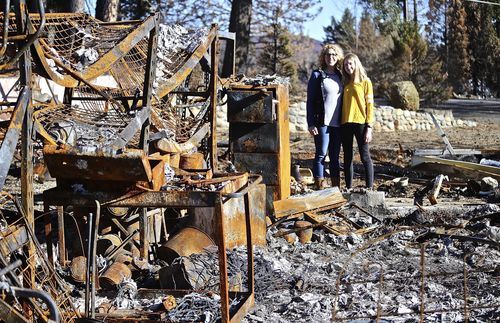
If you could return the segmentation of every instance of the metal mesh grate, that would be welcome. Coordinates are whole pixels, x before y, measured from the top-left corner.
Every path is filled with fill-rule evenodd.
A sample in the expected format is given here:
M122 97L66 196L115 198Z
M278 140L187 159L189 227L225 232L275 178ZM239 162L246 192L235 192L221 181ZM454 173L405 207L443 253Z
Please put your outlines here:
M47 14L45 28L43 33L39 39L40 44L47 57L54 57L59 59L66 65L76 71L81 71L101 58L112 49L133 30L137 27L138 24L130 24L126 25L118 24L104 24L98 20L86 14L62 14ZM34 26L39 24L39 15L29 15Z
M17 259L21 259L26 265L11 269L4 277L3 283L11 287L23 288L22 282L34 282L32 288L42 290L50 294L58 309L62 322L68 322L74 320L78 315L71 298L71 290L58 275L54 268L49 262L46 256L46 252L38 242L34 232L27 225L24 217L19 217L15 211L10 213L9 210L16 210L14 199L10 194L4 192L0 192L0 221L1 225L0 234L0 267L5 268ZM49 314L44 303L40 300L36 298L30 298L28 302L23 302L24 306L28 306L32 312L36 321L46 321ZM16 309L25 316L26 314L20 299L15 297L9 305ZM34 244L33 254L30 254L24 247L28 244Z

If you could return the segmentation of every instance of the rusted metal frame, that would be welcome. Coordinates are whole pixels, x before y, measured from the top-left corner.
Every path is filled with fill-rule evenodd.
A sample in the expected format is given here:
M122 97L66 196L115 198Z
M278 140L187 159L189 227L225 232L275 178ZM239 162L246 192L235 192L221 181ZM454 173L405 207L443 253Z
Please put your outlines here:
M50 214L49 205L44 204L44 215L43 217L44 221L45 237L46 245L47 249L48 259L50 266L54 266L53 248L52 229L51 212Z
M65 240L65 229L64 210L62 206L57 206L57 212L58 234L58 238L59 258L60 264L64 267L66 266L67 260Z
M0 151L0 190L3 188L11 163L13 155L16 149L16 145L20 135L23 136L24 132L23 123L29 103L31 99L31 91L29 87L25 85L20 92L16 105L12 114L10 123L7 131L1 144Z
M149 238L148 240L149 227L147 217L147 207L142 207L139 213L139 229L140 233L139 233L141 244L139 249L141 258L146 259L144 260L149 260Z
M165 207L184 208L207 207L213 207L217 192L187 191L156 191L152 192L142 191L134 191L123 194L123 192L103 192L83 193L77 194L70 191L53 188L43 192L44 202L53 205L72 205L82 207L93 207L95 199L101 201L101 206L124 207Z
M87 262L86 283L85 306L85 312L87 316L91 318L95 318L95 296L97 276L96 252L98 233L98 229L100 220L101 206L99 201L95 200L95 218L92 212L89 213L88 222L88 239Z
M1 86L0 87L2 94L3 99L2 106L5 103L7 103L8 97L11 92L19 85L20 81L19 77L14 84L12 86L6 94Z
M211 60L210 83L209 88L210 96L209 119L211 123L211 129L209 138L210 142L210 150L209 163L211 169L216 170L217 168L217 115L216 111L217 105L218 63L218 39L217 34L212 41L210 50ZM213 28L217 30L217 25L213 25L212 29Z
M127 125L120 133L116 135L117 138L110 144L106 148L112 153L116 152L124 148L131 139L132 139L139 129L143 129L145 123L148 122L148 126L150 121L148 121L150 117L151 111L150 107L144 107L139 110L136 114L135 118L130 121Z
M120 223L118 219L114 218L111 218L111 219L113 223L123 234L127 236L129 233L125 227ZM138 241L134 240L132 240L132 241L139 250L140 248L140 244ZM124 241L128 239L128 237L124 240ZM134 236L132 235L131 235L132 237ZM135 236L135 233L134 234Z
M13 307L7 303L2 299L0 299L0 316L3 322L8 322L27 323L31 322L20 313Z
M86 69L85 73L78 74L83 80L91 80L109 71L114 63L124 56L144 38L148 35L155 25L155 15L148 18L134 30L127 35L124 39L117 44L108 52ZM45 70L52 80L61 85L67 87L74 87L78 86L79 80L71 79L66 76L60 76L54 73L43 57L46 56L53 59L53 58L46 55L41 46L50 47L42 41L34 43L41 62Z
M168 94L184 81L191 72L193 68L197 65L204 54L208 49L217 35L217 26L213 25L209 33L205 42L198 46L198 47L190 56L179 70L165 82L157 88L156 92L159 98L161 98Z
M17 16L16 19L19 23L19 25L24 25L17 28L21 29L17 32L20 34L24 34L28 31L28 37L26 38L26 42L19 47L17 53L12 57L11 57L7 63L0 65L0 69L10 65L19 60L29 49L32 44L37 40L41 33L44 27L45 23L45 14L43 2L42 0L38 0L38 6L40 17L40 21L37 29L34 34L29 34L29 31L23 30L26 19L31 26L31 24L26 14L28 10L24 11L26 7L25 3L20 1L19 6L19 11L23 11L23 17L21 21L20 16Z
M119 108L123 106L115 99L112 96L101 90L96 86L92 84L89 80L84 78L80 73L75 72L70 69L56 57L49 54L45 55L50 58L60 67L67 73L75 79L79 81L77 85L81 82L93 90L100 95L106 100L115 103ZM71 104L73 91L69 90L65 91L65 96L64 103ZM64 86L65 85L54 80L57 83ZM115 106L111 106L116 110Z
M155 77L156 66L157 60L157 40L159 25L159 14L155 14L153 18L154 18L154 26L149 33L148 50L147 54L148 60L146 65L144 78L143 97L143 105L142 109L147 109L148 115L142 126L141 130L140 141L140 148L144 150L147 156L148 152L148 148L149 132L151 108L151 103L153 84Z
M425 321L425 281L426 277L425 266L425 257L426 243L422 243L424 244L421 244L420 253L420 264L421 270L420 301L420 322L424 323Z
M5 53L7 48L8 38L8 28L9 24L10 8L10 0L4 0L4 8L3 12L4 16L3 29L3 38L2 45L0 49L0 56L3 56Z
M113 250L108 253L110 254L105 254L104 257L109 260L110 259L112 259L116 254L119 251L132 240L135 235L139 232L140 232L140 229L136 229L131 233L129 235L128 231L127 234L126 238L122 241L120 245L116 246Z
M254 297L254 264L253 247L252 236L251 217L250 202L248 192L245 192L244 198L245 216L246 223L247 251L247 270L248 290L250 294Z
M15 60L19 59L20 86L28 90L22 92L29 97L25 105L22 119L21 140L21 153L22 157L21 164L21 204L24 211L23 218L24 216L27 229L34 233L34 201L33 178L33 154L32 131L31 85L31 55L29 49L18 43L18 54L21 54ZM35 283L35 245L33 239L30 239L25 248L26 257L28 262L24 269L23 286L27 288L36 288ZM18 34L25 34L30 32L26 28L26 24L29 20L27 16L26 3L24 0L19 0L15 9L16 13L16 20L18 24ZM32 318L33 314L32 308L28 302L23 302L23 309L27 318Z
M17 297L26 298L34 298L42 300L47 306L49 310L50 314L49 319L54 322L60 323L61 319L57 305L49 294L42 290L26 289L25 288L11 287L10 290L13 296Z
M223 214L223 209L222 196L218 194L215 200L214 208L216 223L218 229L219 237L217 240L219 267L220 286L221 308L221 323L230 323L229 298L229 286L228 279L227 260L225 238L225 232Z
M464 322L468 323L469 321L468 300L468 274L466 257L470 255L471 254L465 254L463 258L463 277L464 277L463 281L464 295L463 294L464 300Z

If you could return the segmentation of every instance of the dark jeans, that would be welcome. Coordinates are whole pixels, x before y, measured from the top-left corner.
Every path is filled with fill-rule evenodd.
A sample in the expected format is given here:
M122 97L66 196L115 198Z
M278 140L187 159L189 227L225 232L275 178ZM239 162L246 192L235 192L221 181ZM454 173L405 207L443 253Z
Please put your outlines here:
M366 188L372 188L374 179L373 163L372 162L369 151L369 144L364 143L364 139L366 124L348 123L341 126L341 132L342 144L344 155L344 168L346 187L351 188L352 187L353 173L353 137L357 138L356 139L361 159L364 166L365 172Z
M314 136L315 147L316 149L313 167L313 174L315 178L319 178L324 177L324 167L326 155L328 154L330 158L329 168L331 177L340 177L340 167L339 158L341 145L340 132L340 128L336 127L323 126L321 127L316 127L318 131L318 135Z

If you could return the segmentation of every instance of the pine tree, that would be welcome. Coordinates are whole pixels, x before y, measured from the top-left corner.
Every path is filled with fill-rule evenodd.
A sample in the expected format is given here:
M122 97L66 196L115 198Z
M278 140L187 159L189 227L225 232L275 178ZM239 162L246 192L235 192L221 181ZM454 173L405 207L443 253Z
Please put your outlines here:
M461 0L453 0L448 10L448 23L447 52L448 53L446 65L449 76L449 79L454 91L461 93L467 92L468 88L469 88L468 83L470 79L470 65L468 47L469 49L469 41L466 23L466 13Z
M337 21L334 16L331 19L331 25L323 28L325 32L326 37L324 43L336 43L340 45L344 50L348 51L352 51L356 46L356 38L355 19L350 10L347 7L344 12L340 21Z
M471 54L471 76L472 80L473 94L478 95L489 95L492 91L496 92L498 85L496 80L498 67L499 45L499 39L495 32L492 15L493 11L492 7L486 5L474 3L468 3L466 7L469 38L475 40L469 43L469 50Z
M381 51L387 50L387 48L383 45L385 42L384 36L377 35L376 27L370 14L366 9L362 14L359 24L359 33L357 41L357 48L355 51L360 58L366 68L368 69L368 73L371 74L371 69L378 61L379 56Z

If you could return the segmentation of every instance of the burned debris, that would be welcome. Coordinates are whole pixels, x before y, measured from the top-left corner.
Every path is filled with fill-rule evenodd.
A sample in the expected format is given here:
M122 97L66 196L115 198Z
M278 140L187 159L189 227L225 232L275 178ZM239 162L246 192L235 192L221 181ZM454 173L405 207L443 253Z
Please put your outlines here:
M19 79L11 89L4 89L0 113L0 257L0 320L71 322L75 321L264 322L319 322L369 320L438 322L487 321L500 320L498 285L500 251L499 206L491 203L452 209L442 207L442 196L465 193L498 196L498 166L491 160L472 166L467 162L415 154L415 163L427 166L385 178L378 191L362 190L342 191L335 187L313 192L310 169L292 164L290 154L288 79L277 76L233 77L222 81L218 75L220 33L216 25L198 30L160 24L157 15L142 21L106 23L84 14L47 14L42 10L29 14L14 5L16 13L3 12L2 74ZM216 109L227 102L228 148L224 154L219 152ZM402 207L387 204L386 197L410 197L411 203ZM427 179L412 177L416 171L433 174ZM50 95L37 88L42 80L49 86ZM402 148L396 159L399 167L406 152ZM447 142L447 154L459 153Z

